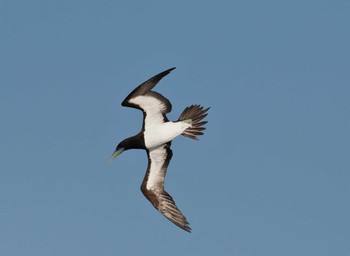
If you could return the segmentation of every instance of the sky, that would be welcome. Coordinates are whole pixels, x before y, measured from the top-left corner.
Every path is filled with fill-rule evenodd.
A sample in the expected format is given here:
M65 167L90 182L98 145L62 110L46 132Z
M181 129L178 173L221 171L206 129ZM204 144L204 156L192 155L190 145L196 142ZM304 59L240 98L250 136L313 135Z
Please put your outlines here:
M64 0L60 1L26 0L0 0L0 255L52 256L89 255L235 255L243 256L349 255L350 247L350 71L350 2L343 0L297 0L161 1ZM181 136L172 142L173 155L166 179L166 188L191 224L192 233L185 232L171 223L155 210L142 194L140 188L147 165L147 157L143 150L126 151L111 163L106 163L119 141L140 131L143 114L137 110L123 107L119 104L138 85L152 76L171 67L177 67L154 88L172 102L173 110L167 117L175 121L185 107L196 103L210 108L207 129L198 142Z

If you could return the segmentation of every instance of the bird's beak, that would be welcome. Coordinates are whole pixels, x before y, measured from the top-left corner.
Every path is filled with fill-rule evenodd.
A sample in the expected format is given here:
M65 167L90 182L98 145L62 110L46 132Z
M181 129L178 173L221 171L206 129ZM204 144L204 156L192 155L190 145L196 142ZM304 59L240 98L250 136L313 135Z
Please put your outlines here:
M108 162L109 163L115 158L123 152L125 150L122 148L118 150L115 150L113 154L111 156Z

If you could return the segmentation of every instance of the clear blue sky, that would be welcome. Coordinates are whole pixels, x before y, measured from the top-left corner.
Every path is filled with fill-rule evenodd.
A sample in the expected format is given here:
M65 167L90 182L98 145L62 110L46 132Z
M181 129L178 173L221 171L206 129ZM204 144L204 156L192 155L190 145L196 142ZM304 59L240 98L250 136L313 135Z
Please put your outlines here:
M238 255L242 256L349 255L350 247L350 19L350 2L345 0L249 1L45 1L41 0L23 1L0 0L0 255L52 256L89 255L173 255ZM142 112L119 105L133 88L154 74L174 66L178 67L155 88L171 100L174 107L168 118L175 120L186 106L196 103L211 107L207 132L198 142L182 137L173 142L174 156L170 165L166 182L167 189L190 222L194 233L189 234L176 227L159 214L142 195L140 187L147 165L146 153L137 150L126 152L108 165L107 161L119 141L140 131Z

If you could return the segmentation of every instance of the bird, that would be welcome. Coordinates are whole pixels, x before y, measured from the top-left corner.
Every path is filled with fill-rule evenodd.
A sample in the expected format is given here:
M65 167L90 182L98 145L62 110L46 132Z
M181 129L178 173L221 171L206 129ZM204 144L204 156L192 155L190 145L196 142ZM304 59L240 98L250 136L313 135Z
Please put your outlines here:
M172 197L164 190L164 182L168 167L173 154L171 147L171 143L174 138L181 135L198 141L198 135L203 135L204 126L208 122L203 120L208 114L209 109L197 104L185 108L176 122L169 121L166 115L172 110L172 105L169 100L159 93L152 90L162 78L163 78L176 68L174 67L157 74L135 88L123 101L121 105L127 107L138 109L143 112L143 123L141 131L137 134L123 140L116 146L115 150L110 158L111 161L123 152L130 149L142 149L146 151L148 159L148 163L147 170L142 183L141 188L142 193L159 212L175 225L188 232L191 232L191 228L186 218L176 205Z

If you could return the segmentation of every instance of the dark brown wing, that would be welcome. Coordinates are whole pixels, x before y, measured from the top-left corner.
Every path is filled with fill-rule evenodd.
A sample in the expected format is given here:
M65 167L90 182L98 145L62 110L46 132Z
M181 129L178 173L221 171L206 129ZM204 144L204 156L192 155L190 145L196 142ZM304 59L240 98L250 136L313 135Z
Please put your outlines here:
M147 151L149 161L148 164L148 168L144 179L141 188L142 191L145 196L158 211L174 224L188 232L192 232L188 222L185 217L177 207L173 199L164 189L164 180L167 170L170 161L172 157L172 151L170 147L170 143L168 143L155 149Z
M175 69L175 67L173 67L154 76L143 83L136 88L126 97L122 103L122 106L130 107L139 109L144 111L143 107L139 105L139 101L136 102L132 100L134 99L138 96L146 96L153 97L157 99L163 103L166 107L166 113L170 112L172 107L170 102L165 97L158 93L154 92L151 91L164 76L168 75L171 71Z

